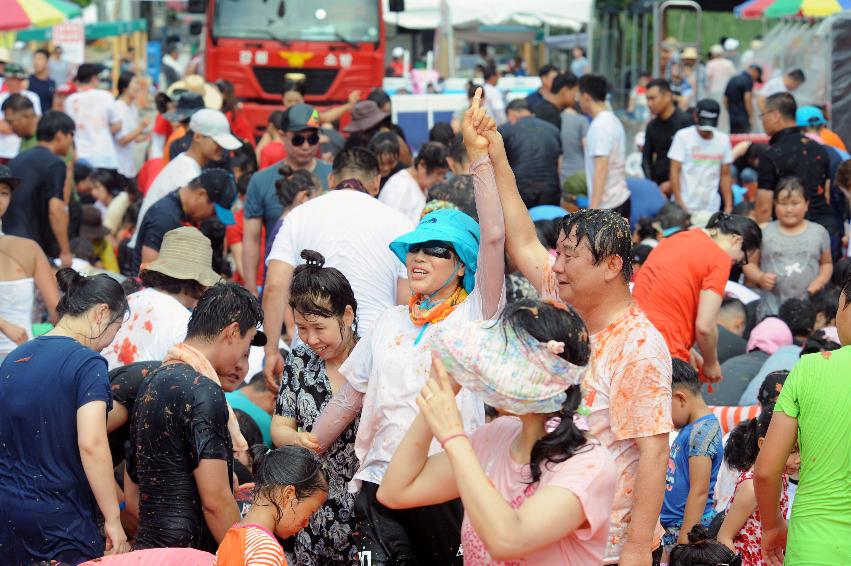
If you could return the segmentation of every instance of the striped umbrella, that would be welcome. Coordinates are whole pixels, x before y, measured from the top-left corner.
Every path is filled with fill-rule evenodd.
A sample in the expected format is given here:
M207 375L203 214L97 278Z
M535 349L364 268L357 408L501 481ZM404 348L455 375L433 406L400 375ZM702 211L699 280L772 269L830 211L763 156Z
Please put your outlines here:
M792 16L815 17L826 17L842 11L851 9L851 0L749 0L734 8L734 14L743 19L778 18Z
M25 29L33 27L49 27L63 22L71 18L79 16L81 12L80 7L67 0L0 0L0 31L5 31Z

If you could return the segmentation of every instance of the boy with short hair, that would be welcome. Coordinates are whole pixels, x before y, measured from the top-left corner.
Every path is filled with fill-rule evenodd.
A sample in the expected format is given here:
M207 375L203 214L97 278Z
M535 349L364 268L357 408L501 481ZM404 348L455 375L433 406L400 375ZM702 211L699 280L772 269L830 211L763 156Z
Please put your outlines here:
M666 490L660 517L660 521L665 530L663 545L668 548L676 544L688 544L687 534L697 522L708 526L715 514L713 497L715 484L723 457L722 434L720 423L703 399L697 373L691 365L679 359L673 359L672 394L672 422L680 431L671 448L666 476Z

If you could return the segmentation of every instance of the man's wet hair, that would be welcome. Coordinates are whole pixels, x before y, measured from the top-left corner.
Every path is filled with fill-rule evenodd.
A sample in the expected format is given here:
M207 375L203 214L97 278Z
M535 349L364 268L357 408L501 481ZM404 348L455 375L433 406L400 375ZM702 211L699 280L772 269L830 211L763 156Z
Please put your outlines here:
M564 217L561 221L561 230L560 239L573 235L579 245L585 239L593 257L596 266L607 258L616 255L622 259L621 275L626 283L630 281L632 274L632 263L631 258L632 242L630 228L626 219L614 210L582 209Z
M332 166L332 171L334 175L339 181L354 177L375 177L379 172L379 163L374 153L367 149L362 147L348 147L339 152L335 157Z
M765 102L765 113L776 110L784 119L794 121L796 117L797 105L796 101L793 95L787 92L781 92L769 96Z
M187 326L186 339L196 338L210 342L216 339L224 329L234 322L238 323L240 333L243 337L252 328L257 328L263 321L264 316L259 301L243 287L234 283L228 282L217 284L207 290L200 298L192 314Z

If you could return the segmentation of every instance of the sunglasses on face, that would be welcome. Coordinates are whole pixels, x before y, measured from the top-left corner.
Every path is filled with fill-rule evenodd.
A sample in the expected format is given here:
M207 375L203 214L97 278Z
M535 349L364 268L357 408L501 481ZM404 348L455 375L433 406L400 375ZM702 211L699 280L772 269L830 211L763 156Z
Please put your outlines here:
M452 259L452 255L455 251L453 247L447 243L438 241L429 241L426 242L414 244L409 247L409 253L415 254L421 251L425 254L434 257L445 259Z
M293 135L292 140L292 144L295 146L302 146L306 141L309 145L313 146L318 144L320 138L318 133L313 133L306 136L301 134L297 134Z

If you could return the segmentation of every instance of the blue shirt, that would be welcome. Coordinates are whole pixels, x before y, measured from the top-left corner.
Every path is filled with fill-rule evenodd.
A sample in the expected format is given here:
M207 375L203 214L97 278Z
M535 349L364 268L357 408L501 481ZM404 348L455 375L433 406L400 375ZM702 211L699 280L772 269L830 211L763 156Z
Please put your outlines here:
M283 207L277 195L276 182L280 176L277 170L285 163L281 161L259 171L252 175L247 189L244 207L244 215L246 219L258 218L262 219L266 229L267 241L263 249L272 244L272 235L274 226L283 213ZM317 159L312 173L318 178L324 191L328 189L328 176L332 169L332 165Z
M0 367L0 457L0 551L3 564L29 563L31 557L43 560L56 559L73 564L103 555L104 544L96 523L96 504L82 465L77 436L77 410L88 403L102 401L111 408L111 396L107 365L103 357L70 338L55 336L42 336L20 346L8 355Z
M714 509L714 487L723 457L722 434L719 421L714 414L709 414L682 428L671 447L666 474L666 490L660 518L661 524L666 527L681 523L684 516L685 507L690 488L689 458L703 456L711 458L712 466L709 489L704 514Z
M648 179L632 178L626 178L627 186L630 192L630 202L631 206L630 219L630 225L636 227L641 217L655 217L661 208L667 201L656 183Z
M253 402L242 392L242 391L238 390L224 395L232 409L244 411L257 425L261 432L264 444L268 447L273 448L270 429L272 416Z

